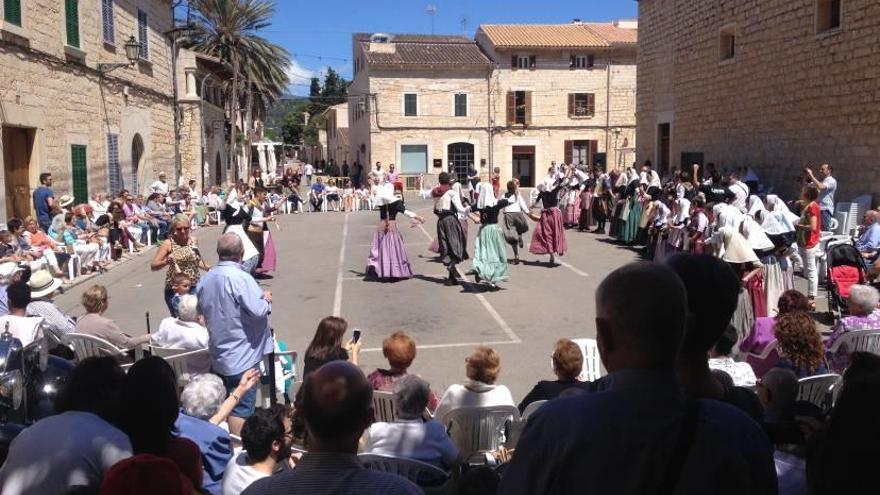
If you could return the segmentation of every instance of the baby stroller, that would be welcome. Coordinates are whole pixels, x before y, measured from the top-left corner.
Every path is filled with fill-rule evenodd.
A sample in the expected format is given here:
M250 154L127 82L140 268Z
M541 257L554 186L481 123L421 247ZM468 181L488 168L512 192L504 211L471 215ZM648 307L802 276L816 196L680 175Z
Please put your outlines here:
M864 284L867 280L867 270L863 259L859 251L850 243L831 244L827 249L826 253L827 265L827 285L828 305L829 311L833 314L836 310L838 317L848 314L847 298L851 287L855 284Z

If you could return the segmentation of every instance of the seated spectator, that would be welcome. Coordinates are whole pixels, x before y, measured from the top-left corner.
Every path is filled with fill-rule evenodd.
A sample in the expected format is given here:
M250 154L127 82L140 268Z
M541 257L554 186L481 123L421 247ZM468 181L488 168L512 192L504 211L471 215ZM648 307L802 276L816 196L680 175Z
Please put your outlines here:
M31 274L28 284L31 290L31 301L27 308L27 316L38 316L43 318L44 329L53 333L61 341L64 335L74 332L76 328L76 323L73 318L56 305L52 297L62 284L61 280L52 277L47 270L38 270Z
M305 352L303 378L307 376L312 372L328 362L339 360L350 361L357 366L361 342L349 342L343 346L342 339L347 329L347 321L341 318L330 316L321 320L313 338Z
M309 191L309 200L312 206L314 211L320 211L324 200L324 196L325 186L323 183L323 177L318 177L316 182L312 185Z
M15 262L8 262L4 263L0 263L0 316L9 314L9 310L6 290L11 284L20 280L22 270Z
M181 296L178 308L178 318L168 316L162 320L156 333L151 334L151 344L155 346L190 351L208 348L209 336L207 329L199 323L198 300L195 295L187 294ZM210 354L198 359L190 359L187 370L191 373L205 373L210 371Z
M161 357L147 357L134 363L126 374L122 397L121 427L129 436L134 454L150 454L172 460L197 489L202 489L203 476L201 454L197 445L190 440L173 435L173 429L179 413L179 403L176 379L173 369Z
M823 362L824 354L824 348L814 320L807 312L794 312L779 317L774 328L778 343L779 357L775 367L793 370L799 379L828 372Z
M73 218L73 213L65 213L54 217L50 228L48 234L54 241L65 246L70 253L71 251L79 257L80 268L86 272L93 270L97 265L97 257L99 249L99 245L95 242L89 242L95 239L94 235L80 231L72 226Z
M518 406L521 414L530 403L537 401L554 399L568 389L575 388L585 391L589 389L591 383L578 381L583 367L583 354L579 346L571 340L563 338L556 342L554 351L552 356L553 370L558 380L553 381L543 380L538 382Z
M21 236L27 240L33 250L41 251L48 265L53 276L58 277L67 276L67 272L64 270L71 256L65 250L63 246L52 239L45 233L38 228L38 223L36 219L32 217L27 217L24 222L24 231Z
M173 495L192 495L196 492L191 481L185 476L174 462L168 459L148 454L140 454L119 462L109 469L100 489L100 495L150 495L154 494Z
M777 318L782 315L797 311L808 312L812 311L809 299L802 293L796 290L788 290L781 295L778 301L778 314L773 317L762 317L756 318L752 332L743 339L739 348L740 353L760 355L770 343L776 341L774 330ZM748 361L757 375L761 376L775 364L775 357L772 350L768 358L769 362L764 362L748 357Z
M428 402L430 391L428 383L414 375L406 375L394 385L394 405L397 419L392 423L380 422L373 423L365 433L363 439L363 452L407 458L429 463L445 470L451 469L458 459L459 453L442 424L432 420L424 421L422 417Z
M407 371L416 357L416 342L404 332L398 331L383 340L382 348L384 357L388 360L389 370L378 368L367 376L367 379L375 391L392 392L396 383L407 375ZM436 409L439 401L433 390L429 389L428 410L432 412Z
M789 444L802 443L804 439L801 431L795 420L796 404L799 388L798 378L790 369L774 368L767 372L757 384L757 393L764 411L763 426L773 444Z
M850 315L841 318L835 326L831 335L825 343L826 350L830 350L839 337L847 332L855 330L880 329L880 310L877 306L880 301L880 294L874 287L867 285L853 285L850 289L850 293L847 302ZM833 356L827 353L831 368L838 373L842 373L848 365L850 350L844 343Z
M730 357L736 338L736 329L729 325L728 328L719 338L713 347L709 351L709 359L708 364L710 369L723 371L729 375L733 382L734 386L741 387L752 387L756 385L756 377L751 365L745 362L736 362Z
M110 319L103 316L109 306L109 299L106 288L101 285L93 285L82 294L81 303L87 313L77 320L75 329L76 333L91 335L105 340L121 349L129 350L135 347L150 342L150 334L133 337L125 333ZM106 352L111 353L111 349L105 349Z
M876 210L868 210L864 216L863 230L856 242L856 247L864 257L870 260L875 259L880 248L880 213Z
M164 197L160 194L154 192L147 197L147 201L143 211L152 218L153 222L151 222L157 229L155 240L163 240L166 238L172 215L164 206Z
M876 492L876 467L880 461L880 448L875 440L880 436L880 424L876 421L880 413L880 357L862 352L852 354L852 362L843 377L843 385L826 427L818 436L815 443L816 447L809 455L807 461L807 476L811 495L866 494Z
M371 495L413 495L423 493L418 487L404 478L393 474L369 470L360 463L356 456L359 438L372 420L372 390L363 373L354 364L342 361L334 361L323 366L307 376L300 392L300 413L308 433L308 452L303 455L295 469L255 481L242 495L344 495L348 494Z
M586 493L623 495L653 493L705 493L709 487L717 487L719 478L724 480L723 493L776 494L776 480L770 445L758 425L734 407L713 400L686 400L676 379L675 362L684 336L688 305L684 284L667 266L649 263L633 263L611 272L596 290L596 327L601 358L609 373L604 391L549 402L530 418L511 461L503 475L498 492L506 495ZM634 311L631 301L638 301L639 311Z
M485 346L477 346L466 359L466 375L468 379L464 384L455 384L450 386L443 395L433 417L445 424L447 414L461 407L481 407L505 405L516 406L508 387L501 385L494 385L500 372L500 358L495 350Z
M227 465L223 475L222 495L239 495L256 480L270 476L274 473L276 466L286 461L290 456L292 439L291 422L287 408L281 405L275 405L268 408L259 408L245 421L241 434L243 450L234 455Z
M31 294L30 289L26 283L21 280L10 285L5 289L8 299L9 314L4 316L0 316L0 333L7 331L14 337L21 341L22 346L26 346L35 340L42 338L42 332L40 326L41 318L37 317L27 317L26 312L27 308L31 301Z
M86 487L96 491L107 472L115 463L132 455L132 447L128 437L115 426L120 418L120 401L125 375L113 358L89 358L80 363L74 370L56 398L55 407L59 414L40 420L22 431L11 443L6 461L0 469L0 486L4 495L47 494L65 494L74 487Z

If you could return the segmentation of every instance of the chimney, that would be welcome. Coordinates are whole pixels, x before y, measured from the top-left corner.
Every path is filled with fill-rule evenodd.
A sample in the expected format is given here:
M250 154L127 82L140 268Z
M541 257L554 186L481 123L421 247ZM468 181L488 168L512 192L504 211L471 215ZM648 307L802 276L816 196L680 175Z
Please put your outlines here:
M580 18L574 18L572 22L572 24L578 25L582 24L582 22Z

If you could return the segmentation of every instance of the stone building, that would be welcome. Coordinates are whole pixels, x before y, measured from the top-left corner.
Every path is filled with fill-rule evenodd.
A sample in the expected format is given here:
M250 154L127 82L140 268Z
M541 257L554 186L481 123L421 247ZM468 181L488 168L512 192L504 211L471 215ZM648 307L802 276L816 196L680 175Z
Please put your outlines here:
M643 0L639 1L638 109L638 160L651 159L665 167L688 167L695 162L713 162L722 167L752 166L765 182L787 195L797 193L798 179L805 164L832 163L839 182L838 199L843 200L865 192L880 193L880 90L880 3L875 0L797 0L701 2L678 0Z
M592 24L578 22L560 25L481 25L474 40L462 36L355 34L353 40L354 79L349 89L349 140L352 158L364 164L395 162L403 174L437 173L451 169L463 177L470 163L485 177L492 167L500 167L502 178L519 177L524 186L532 186L545 172L551 161L618 166L632 160L635 137L636 22Z
M0 157L0 178L6 197L0 204L0 217L29 215L32 209L31 192L37 185L40 172L52 172L56 195L71 194L79 201L86 201L90 193L114 191L121 189L142 190L162 170L174 177L174 156L171 45L165 34L172 26L171 0L70 0L51 2L32 0L5 0L0 7L0 125L2 129L2 153ZM123 45L132 38L139 44L137 61L129 65ZM102 72L98 64L126 64L110 72Z
M328 163L332 162L339 166L341 171L342 164L347 160L351 165L351 160L349 160L348 127L348 103L342 103L327 108L323 113L327 138L327 148L326 157Z

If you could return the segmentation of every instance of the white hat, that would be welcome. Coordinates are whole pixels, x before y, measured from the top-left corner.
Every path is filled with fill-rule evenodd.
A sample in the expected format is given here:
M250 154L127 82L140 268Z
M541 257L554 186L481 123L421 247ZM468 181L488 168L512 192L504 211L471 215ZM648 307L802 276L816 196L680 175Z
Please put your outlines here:
M31 296L34 298L40 298L50 295L56 291L62 284L61 280L53 277L48 270L42 269L34 272L31 276L28 284L31 289Z
M723 242L725 251L722 257L723 260L730 263L745 263L749 262L756 263L760 262L754 251L750 246L747 240L737 231L730 227L723 227L718 230Z

